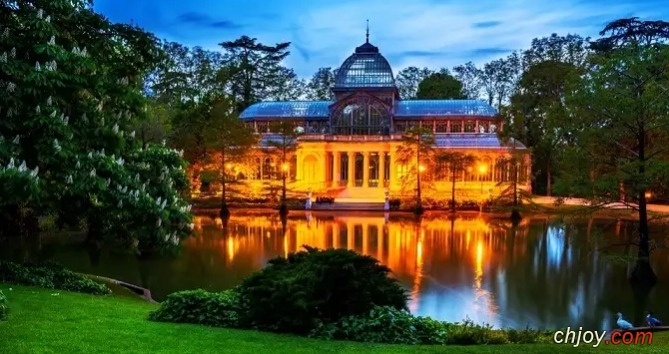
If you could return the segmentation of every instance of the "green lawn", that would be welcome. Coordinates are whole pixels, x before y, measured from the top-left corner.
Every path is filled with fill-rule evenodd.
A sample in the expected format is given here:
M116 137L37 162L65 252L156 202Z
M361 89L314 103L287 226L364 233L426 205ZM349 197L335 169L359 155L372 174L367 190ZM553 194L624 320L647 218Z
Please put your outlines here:
M521 351L552 354L578 352L583 353L611 351L621 353L665 353L669 347L669 335L656 335L653 345L635 346L601 346L597 349L581 347L576 349L565 345L517 345L460 347L456 346L411 346L377 345L343 342L330 342L249 331L220 329L194 325L179 325L146 321L147 313L158 306L127 296L117 296L103 297L44 289L0 284L0 289L8 296L10 311L8 320L0 323L0 353L168 353L292 353L382 353L386 354L401 353L516 353Z

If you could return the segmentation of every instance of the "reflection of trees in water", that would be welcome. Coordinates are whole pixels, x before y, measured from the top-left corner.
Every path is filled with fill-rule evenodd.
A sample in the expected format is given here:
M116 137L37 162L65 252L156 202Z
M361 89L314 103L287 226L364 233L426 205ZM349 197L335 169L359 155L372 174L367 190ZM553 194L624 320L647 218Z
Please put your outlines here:
M148 287L159 300L169 293L177 290L201 288L215 290L230 288L254 271L263 267L270 258L298 250L305 244L321 248L342 247L372 255L388 265L413 295L411 307L416 313L456 322L468 316L477 322L487 322L499 326L523 327L528 324L537 327L579 326L612 328L613 314L619 311L639 322L643 311L649 308L657 312L660 317L669 318L656 303L669 293L669 287L662 283L650 292L633 292L626 279L624 266L611 265L610 257L591 251L604 237L625 239L633 230L633 225L593 222L552 223L544 220L527 221L515 228L503 221L488 221L474 217L453 219L425 216L421 221L386 219L382 215L338 217L331 215L324 219L314 212L309 222L303 214L291 215L283 226L277 212L271 217L261 215L231 216L226 233L220 220L199 217L195 227L202 236L188 240L177 258L138 259L133 255L105 251L90 253L83 247L43 245L40 256L52 250L54 259L78 271L103 275ZM24 257L26 248L17 246L1 250L4 254L15 253L14 257ZM658 275L667 277L658 265L667 261L667 254L655 253Z

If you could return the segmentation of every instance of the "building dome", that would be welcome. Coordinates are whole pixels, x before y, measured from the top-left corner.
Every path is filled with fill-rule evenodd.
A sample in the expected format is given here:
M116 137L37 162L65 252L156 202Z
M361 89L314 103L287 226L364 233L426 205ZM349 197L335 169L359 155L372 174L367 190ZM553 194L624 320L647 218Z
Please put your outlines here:
M336 75L334 89L367 88L395 88L395 83L391 66L387 60L379 52L377 47L367 41L355 49L355 52L345 60L338 70Z

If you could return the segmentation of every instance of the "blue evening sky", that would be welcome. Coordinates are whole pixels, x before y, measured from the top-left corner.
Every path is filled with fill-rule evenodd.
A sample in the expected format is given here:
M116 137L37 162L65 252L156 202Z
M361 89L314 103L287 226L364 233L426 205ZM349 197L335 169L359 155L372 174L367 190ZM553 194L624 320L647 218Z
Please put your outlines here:
M533 38L547 36L553 33L564 34L573 33L595 37L606 22L623 17L637 16L643 19L667 19L669 12L669 0L375 0L185 0L95 0L95 9L115 22L133 22L160 37L192 46L198 45L208 49L218 49L218 43L247 35L258 38L262 43L292 42L291 53L285 64L293 68L301 77L308 77L319 67L336 67L364 41L366 18L370 23L370 40L390 62L395 72L407 66L450 67L470 61L479 64L504 56L513 50L527 48Z

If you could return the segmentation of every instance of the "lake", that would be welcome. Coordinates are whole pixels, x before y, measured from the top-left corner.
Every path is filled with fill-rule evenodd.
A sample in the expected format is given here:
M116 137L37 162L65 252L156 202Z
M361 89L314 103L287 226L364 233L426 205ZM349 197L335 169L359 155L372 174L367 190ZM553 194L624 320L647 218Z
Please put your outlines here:
M641 325L646 310L653 310L660 318L669 319L669 308L665 305L669 294L667 264L669 253L656 251L653 256L653 264L661 282L649 292L633 291L626 278L626 265L615 259L636 250L621 247L608 249L607 254L593 251L610 243L620 243L634 236L634 224L614 220L588 220L564 222L552 222L546 219L526 219L516 228L503 221L488 219L477 214L463 215L451 220L446 214L426 215L420 222L407 218L361 213L340 214L292 213L284 231L277 214L249 213L231 216L226 235L220 219L198 215L195 229L200 236L186 241L180 256L155 259L139 259L135 256L108 250L92 252L69 236L47 237L35 242L8 239L0 243L0 257L19 261L54 260L76 271L110 277L149 288L157 301L174 291L189 289L223 290L239 284L242 279L264 266L269 259L298 250L304 245L345 248L373 256L388 266L411 294L410 309L413 313L449 321L460 321L468 317L476 323L488 323L497 327L532 328L583 327L589 329L612 329L615 325L615 313L619 311L629 320Z

